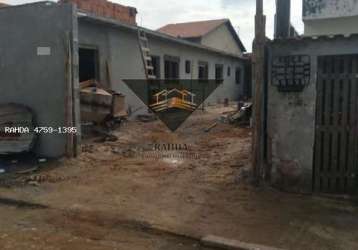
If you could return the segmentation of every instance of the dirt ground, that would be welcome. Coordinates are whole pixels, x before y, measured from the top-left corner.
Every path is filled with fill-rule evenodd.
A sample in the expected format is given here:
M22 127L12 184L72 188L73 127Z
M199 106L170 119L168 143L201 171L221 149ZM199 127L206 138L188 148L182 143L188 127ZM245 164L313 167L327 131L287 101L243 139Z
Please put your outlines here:
M12 178L0 179L0 249L72 249L181 250L204 249L196 239L206 235L215 235L247 242L289 249L336 249L349 250L358 249L358 209L352 202L318 197L283 193L268 187L255 188L249 184L247 171L250 167L250 130L219 122L209 133L204 131L226 110L222 108L211 108L205 111L198 111L175 133L169 132L160 121L149 122L127 121L115 133L119 140L115 142L97 142L88 139L83 146L84 153L77 159L64 159L39 165L40 169L36 173L17 175ZM183 151L186 157L167 158L155 157L167 153L162 144L184 144L188 149ZM152 151L153 144L160 144L161 152Z

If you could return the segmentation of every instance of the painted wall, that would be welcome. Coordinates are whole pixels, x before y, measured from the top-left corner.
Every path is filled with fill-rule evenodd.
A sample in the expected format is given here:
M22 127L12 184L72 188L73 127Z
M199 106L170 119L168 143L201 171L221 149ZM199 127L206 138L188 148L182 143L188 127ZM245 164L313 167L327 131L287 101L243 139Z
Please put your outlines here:
M125 85L122 79L145 79L145 75L137 38L137 33L135 32L95 23L79 19L79 43L83 45L91 45L97 47L99 51L100 61L100 81L105 84L109 85L108 78L106 71L106 61L110 62L110 66L112 74L112 88L126 95L126 105L133 110L140 110L145 112L147 109L140 99ZM216 90L208 99L209 103L213 104L220 101L221 103L226 97L233 101L238 99L243 94L244 66L242 60L195 48L168 41L165 41L153 36L148 36L149 40L149 46L151 50L151 54L155 56L160 56L160 61L161 77L164 78L164 63L163 56L167 55L180 57L180 78L185 79L198 79L198 69L197 65L198 61L205 61L209 62L209 79L215 79L215 64L223 64L225 80L223 85ZM235 70L236 66L242 68L241 84L235 84ZM185 60L191 60L193 68L192 74L185 74ZM231 76L227 78L227 67L231 66Z
M358 20L358 0L303 0L303 20L305 24L305 30L304 34L308 36L320 35L343 34L351 34L358 33L358 28L357 24Z
M35 112L36 126L57 127L66 126L65 117L66 112L65 99L67 82L65 76L66 50L66 43L74 44L72 39L66 37L66 33L72 33L75 19L73 6L66 4L60 6L53 3L38 3L0 9L0 94L1 92L0 103L20 103L29 107ZM43 134L39 135L35 153L47 157L56 157L63 156L65 152L67 139L66 135L54 133L54 134Z
M354 16L356 17L349 17L329 19L315 20L308 20L304 21L304 35L309 36L331 35L344 34L342 35L357 34L358 32L358 16Z
M206 35L202 38L201 43L202 44L209 47L215 48L219 50L226 51L226 52L235 54L242 55L242 52L237 43L233 37L226 24L219 26L218 28Z
M338 18L343 17L354 16L358 15L358 0L303 0L303 17L305 20L312 19L317 19Z
M275 41L270 44L269 53L269 63L275 56L298 55L310 55L311 61L311 72L310 83L302 92L292 93L287 93L279 92L276 86L273 86L271 82L271 64L269 70L268 97L268 116L267 121L268 129L267 133L268 137L268 161L271 168L271 179L273 184L285 189L300 192L312 192L312 186L313 164L315 136L316 90L317 74L317 57L323 55L333 55L358 54L358 48L356 45L358 41L358 36L349 38L321 39L314 40L310 39L298 41L292 40L287 40Z

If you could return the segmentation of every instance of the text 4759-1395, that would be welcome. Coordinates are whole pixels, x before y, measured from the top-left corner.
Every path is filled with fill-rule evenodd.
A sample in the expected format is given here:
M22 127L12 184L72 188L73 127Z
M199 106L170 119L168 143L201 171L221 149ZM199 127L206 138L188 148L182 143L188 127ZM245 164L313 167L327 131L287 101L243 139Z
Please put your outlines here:
M76 127L35 127L33 130L27 127L6 127L5 126L4 131L6 134L25 134L29 133L44 134L76 134L78 130L77 129Z

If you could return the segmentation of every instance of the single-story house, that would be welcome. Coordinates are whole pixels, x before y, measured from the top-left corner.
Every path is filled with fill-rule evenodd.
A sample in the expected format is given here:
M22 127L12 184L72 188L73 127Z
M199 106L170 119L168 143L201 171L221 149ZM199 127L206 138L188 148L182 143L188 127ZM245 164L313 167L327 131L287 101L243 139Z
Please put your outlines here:
M81 129L79 82L93 78L105 86L125 95L127 108L134 110L146 110L145 106L135 94L124 83L123 79L145 79L146 75L138 39L138 31L145 32L156 77L162 79L222 79L223 83L208 99L206 104L222 102L226 99L236 101L244 96L244 84L247 80L246 70L249 60L243 56L245 49L229 20L220 20L203 22L199 24L190 25L195 32L196 26L200 28L201 39L195 41L168 34L163 31L150 30L136 25L137 9L101 0L88 1L82 0L64 0L57 2L41 2L0 8L0 79L2 96L0 103L18 103L30 107L35 113L37 126L56 127L78 127L78 134L41 134L34 150L37 154L49 157L59 157L65 155L77 155L80 151ZM206 27L204 33L202 27Z

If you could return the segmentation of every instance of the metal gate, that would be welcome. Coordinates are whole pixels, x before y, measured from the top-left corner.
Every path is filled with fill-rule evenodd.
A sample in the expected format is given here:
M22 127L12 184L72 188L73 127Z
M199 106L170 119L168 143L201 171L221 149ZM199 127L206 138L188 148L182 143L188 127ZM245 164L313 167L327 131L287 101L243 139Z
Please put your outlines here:
M358 184L358 124L358 55L347 55L343 56L324 56L318 58L317 98L315 152L314 165L314 179L313 177L314 189L316 192L337 193L353 193L357 190Z

